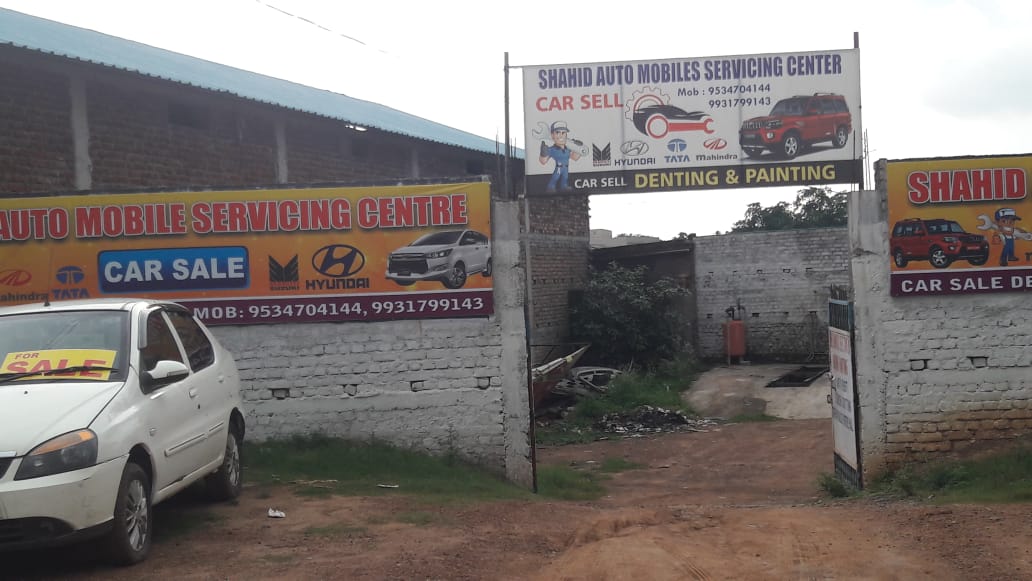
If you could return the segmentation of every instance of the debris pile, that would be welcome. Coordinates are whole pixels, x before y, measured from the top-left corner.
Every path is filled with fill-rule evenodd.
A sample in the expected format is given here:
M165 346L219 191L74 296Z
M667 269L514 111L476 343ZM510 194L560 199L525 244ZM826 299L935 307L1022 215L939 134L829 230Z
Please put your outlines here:
M717 420L692 417L680 411L645 405L628 412L606 414L594 424L595 429L604 432L623 434L644 434L668 432L682 432L686 431L701 432L718 425Z

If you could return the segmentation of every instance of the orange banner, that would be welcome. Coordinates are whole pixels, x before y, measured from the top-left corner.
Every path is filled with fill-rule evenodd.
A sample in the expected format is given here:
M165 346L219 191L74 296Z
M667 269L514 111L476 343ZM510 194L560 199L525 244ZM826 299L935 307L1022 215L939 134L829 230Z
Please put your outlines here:
M1032 156L998 156L889 162L887 167L890 250L893 296L1032 291L1032 204L1029 200L1029 174L1032 169Z
M208 322L234 324L255 322L387 319L482 315L491 313L490 192L486 182L375 187L332 187L221 191L19 197L0 199L0 305L103 296L145 296L193 303ZM417 301L412 305L395 303L400 300Z

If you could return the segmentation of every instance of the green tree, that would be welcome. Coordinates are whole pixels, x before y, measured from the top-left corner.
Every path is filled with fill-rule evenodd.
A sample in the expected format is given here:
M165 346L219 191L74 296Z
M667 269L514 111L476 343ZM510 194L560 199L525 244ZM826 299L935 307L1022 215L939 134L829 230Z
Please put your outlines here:
M570 316L571 334L575 341L589 342L592 346L587 355L590 360L609 366L620 366L633 363L649 366L677 355L684 347L683 334L685 327L679 298L688 293L666 277L650 283L646 279L646 266L627 268L611 263L605 270L592 270L588 284L583 293L572 301Z
M847 205L845 192L834 193L827 187L815 187L811 186L798 191L797 195L793 203L781 202L765 208L758 203L750 203L743 219L736 222L731 231L782 230L786 229L843 226L847 223Z

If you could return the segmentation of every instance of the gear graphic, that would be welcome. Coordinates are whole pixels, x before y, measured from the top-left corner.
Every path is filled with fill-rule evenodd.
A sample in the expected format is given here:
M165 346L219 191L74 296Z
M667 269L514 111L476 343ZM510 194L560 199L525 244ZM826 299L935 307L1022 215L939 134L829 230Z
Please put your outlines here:
M624 115L626 119L633 121L635 112L642 107L658 105L665 105L669 104L670 100L669 96L661 92L660 89L653 87L643 87L642 89L632 93L631 99L626 102Z

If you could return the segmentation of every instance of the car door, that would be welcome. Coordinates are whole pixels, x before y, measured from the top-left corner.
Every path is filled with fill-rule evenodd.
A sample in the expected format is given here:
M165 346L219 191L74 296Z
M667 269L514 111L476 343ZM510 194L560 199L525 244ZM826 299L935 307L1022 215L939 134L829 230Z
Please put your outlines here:
M155 462L155 489L160 490L182 479L198 468L203 462L206 433L193 378L189 375L183 379L151 388L144 387L145 383L140 381L146 397L145 421L150 435L153 455ZM159 308L146 313L140 332L144 343L139 348L139 373L150 370L160 361L168 360L186 363L180 344L163 310Z
M477 233L470 231L465 231L460 240L460 245L467 272L477 272L483 270L487 260L484 256L486 250L483 245L479 243Z
M228 388L226 372L219 361L216 361L216 351L209 337L189 312L185 310L168 310L167 315L183 346L191 372L192 392L202 418L204 432L207 439L203 447L205 451L204 456L208 462L216 459L223 453L226 444L225 439L233 395Z

